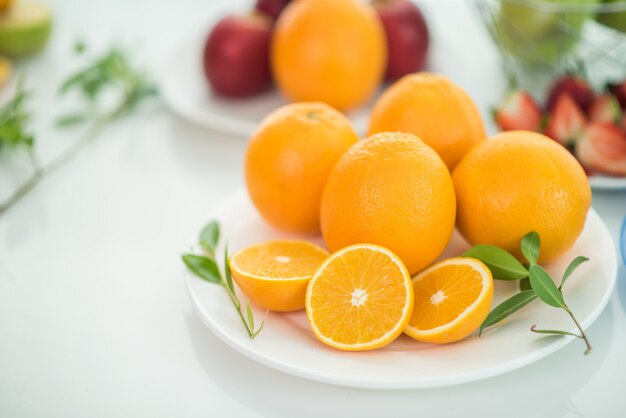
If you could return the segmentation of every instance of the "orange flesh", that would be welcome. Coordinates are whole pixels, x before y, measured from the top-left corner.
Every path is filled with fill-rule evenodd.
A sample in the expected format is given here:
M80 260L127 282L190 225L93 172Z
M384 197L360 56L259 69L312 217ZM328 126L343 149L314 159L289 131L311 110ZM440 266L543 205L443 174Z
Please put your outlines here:
M310 304L313 308L312 316L321 334L340 344L355 344L372 341L383 336L401 320L407 297L402 270L384 254L369 250L346 253L341 257L332 260L314 283L315 288L311 298Z
M423 330L428 330L451 322L467 309L479 296L483 287L483 280L479 272L467 265L447 265L434 270L422 279L413 283L415 299L413 314L410 323L416 328Z
M262 245L250 247L239 255L233 260L236 264L238 270L247 274L263 278L280 279L287 279L311 276L327 257L327 253L321 249L313 246L303 246L302 242L295 241L293 242L283 241L272 243L266 243Z

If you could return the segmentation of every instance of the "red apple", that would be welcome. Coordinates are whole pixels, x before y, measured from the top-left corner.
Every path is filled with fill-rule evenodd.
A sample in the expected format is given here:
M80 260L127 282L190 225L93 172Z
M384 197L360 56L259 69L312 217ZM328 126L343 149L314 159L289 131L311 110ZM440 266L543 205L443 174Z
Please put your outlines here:
M255 6L255 10L264 13L272 18L276 20L282 11L285 7L291 0L257 0Z
M420 70L425 66L429 45L429 34L426 22L421 12L415 4L408 0L371 0L372 5L376 8L385 30L388 48L388 62L386 74L386 80L395 80L407 74Z
M216 93L232 97L243 97L252 95L262 92L270 86L272 80L269 62L269 54L271 38L271 21L268 17L258 13L244 16L231 16L223 18L211 31L206 41L203 54L204 71L207 79Z

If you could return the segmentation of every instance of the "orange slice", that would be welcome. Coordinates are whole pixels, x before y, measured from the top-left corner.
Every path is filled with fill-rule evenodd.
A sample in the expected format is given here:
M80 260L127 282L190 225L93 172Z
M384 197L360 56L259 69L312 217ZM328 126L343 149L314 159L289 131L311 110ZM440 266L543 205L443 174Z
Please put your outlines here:
M274 311L292 311L304 308L305 294L307 285L313 274L329 254L326 250L308 241L290 240L264 242L248 247L238 252L232 256L229 263L233 277L241 289L252 302L260 307Z
M414 309L405 333L417 340L432 343L449 343L463 339L476 330L488 315L493 299L493 282L490 270L480 261L472 258L458 257L444 260L432 266L415 276L413 280L413 287L415 298Z
M405 266L399 258L388 249L371 244L356 244L344 248L331 256L321 265L309 283L306 294L306 310L308 319L314 333L321 342L338 349L350 351L357 351L373 349L384 346L394 340L405 329L413 309L413 294L410 276Z

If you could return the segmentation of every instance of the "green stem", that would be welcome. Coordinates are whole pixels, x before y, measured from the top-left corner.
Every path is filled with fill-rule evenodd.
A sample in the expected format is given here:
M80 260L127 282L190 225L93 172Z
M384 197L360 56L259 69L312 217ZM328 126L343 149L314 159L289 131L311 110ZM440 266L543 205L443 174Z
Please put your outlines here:
M587 348L584 354L586 355L590 353L592 349L592 348L588 339L586 335L581 326L575 317L572 311L567 307L565 307L566 312L568 313L574 322L578 329L580 333L582 338L585 342Z
M250 338L254 338L254 333L252 329L251 331L249 325L241 312L241 305L235 294L234 295L231 291L223 279L221 284L225 289L228 295L243 323L248 334Z
M34 170L31 176L24 181L6 200L0 203L0 216L17 203L41 182L44 178L68 163L82 151L84 147L94 140L108 123L120 116L128 108L131 98L132 92L128 92L123 100L115 109L105 116L95 119L91 125L79 138L76 142L53 160L47 166L41 166L33 151L29 151L29 155Z

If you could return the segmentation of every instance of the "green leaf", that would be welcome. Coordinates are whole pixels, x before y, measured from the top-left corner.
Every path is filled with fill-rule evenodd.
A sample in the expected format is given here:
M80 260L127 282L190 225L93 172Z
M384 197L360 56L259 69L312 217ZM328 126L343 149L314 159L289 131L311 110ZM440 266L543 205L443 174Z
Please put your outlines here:
M71 113L60 117L56 121L56 125L59 127L67 127L82 123L88 119L89 115L84 113Z
M254 331L254 326L255 328L254 321L254 317L251 308L249 299L246 304L246 308L248 323L250 330Z
M220 233L220 228L218 222L212 221L204 227L200 234L199 239L199 243L202 248L212 254L214 254L216 248L219 241Z
M539 257L540 249L540 240L539 236L536 232L532 231L524 236L521 242L521 249L522 253L531 265L536 264Z
M537 296L547 304L559 308L566 308L566 306L562 294L548 274L541 266L535 264L530 266L529 270L530 276L530 282L533 289Z
M233 283L232 276L230 268L228 252L228 246L227 244L225 249L224 256L224 267L226 280L226 284L234 296L235 295L235 291Z
M589 258L582 256L578 256L569 264L564 273L561 283L559 287L559 291L562 288L566 281L569 277L574 271L579 266L583 263L589 260Z
M30 95L30 93L24 90L24 82L20 77L15 95L10 101L0 108L0 148L8 150L21 147L31 149L34 143L34 139L33 135L27 132L26 124L30 115L25 106Z
M558 330L550 330L536 329L536 325L533 325L530 330L533 332L541 334L562 335L575 336L573 337L579 338L583 338L583 337L577 334L569 332Z
M532 289L529 278L527 277L528 278L521 279L519 282L519 287L521 291L530 290Z
M497 323L514 313L529 303L537 297L533 290L525 290L504 301L491 311L480 327L479 331L479 335L481 335L484 329Z
M98 119L112 120L133 111L144 98L156 95L156 88L146 75L134 68L124 52L114 48L87 64L71 75L64 81L59 90L60 96L71 91L78 93L82 97L85 104L95 110L100 109L101 101L106 92L114 96L116 92L119 99L115 105L106 106L110 111L101 115L95 112L91 117Z
M252 334L251 338L255 338L262 330L267 318L269 311L270 310L266 310L265 316L262 322L257 330Z
M222 284L222 279L215 261L203 256L192 254L183 254L182 259L186 266L197 276L209 282L218 284Z
M496 246L484 244L480 244L471 248L463 253L463 256L475 258L483 262L490 270L494 279L505 280L519 280L528 276L528 272L520 262L513 256L506 251Z

